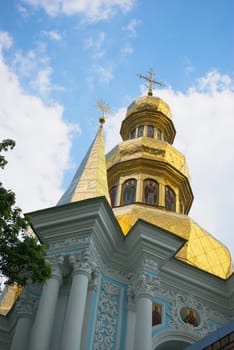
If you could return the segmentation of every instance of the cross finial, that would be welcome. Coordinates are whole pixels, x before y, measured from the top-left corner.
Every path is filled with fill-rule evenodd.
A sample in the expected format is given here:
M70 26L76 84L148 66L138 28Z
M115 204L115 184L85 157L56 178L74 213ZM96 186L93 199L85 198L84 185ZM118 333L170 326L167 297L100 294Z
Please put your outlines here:
M106 113L108 113L110 109L108 104L105 103L101 100L99 100L96 104L97 108L102 112L102 116L99 119L100 124L103 125L105 123L105 119Z
M143 74L138 74L139 77L145 79L147 82L148 80L148 96L152 96L153 94L153 84L157 84L161 86L166 86L161 82L159 82L154 79L153 80L154 72L152 68L151 67L148 73L150 75L146 76L142 75Z

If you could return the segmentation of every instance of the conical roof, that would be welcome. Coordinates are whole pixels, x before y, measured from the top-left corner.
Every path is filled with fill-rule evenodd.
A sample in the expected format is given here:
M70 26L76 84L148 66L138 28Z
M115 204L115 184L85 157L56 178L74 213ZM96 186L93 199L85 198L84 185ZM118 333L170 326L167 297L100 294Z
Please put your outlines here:
M103 125L105 119L101 118L99 128L95 138L88 151L75 174L68 188L59 201L56 205L61 205L94 197L105 196L108 201L110 202L107 180L106 167L105 151L105 147L103 135Z

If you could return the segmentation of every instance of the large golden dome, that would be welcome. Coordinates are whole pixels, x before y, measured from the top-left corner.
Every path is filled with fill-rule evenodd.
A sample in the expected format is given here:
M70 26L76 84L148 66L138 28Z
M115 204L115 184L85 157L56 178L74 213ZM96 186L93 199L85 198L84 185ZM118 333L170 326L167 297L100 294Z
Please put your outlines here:
M176 258L182 261L223 279L227 279L233 272L231 256L229 251L226 247L207 232L188 216L165 211L140 204L133 204L123 207L114 208L114 213L121 227L124 234L127 235L136 222L140 219L162 228L187 240L186 244L182 248L177 254Z

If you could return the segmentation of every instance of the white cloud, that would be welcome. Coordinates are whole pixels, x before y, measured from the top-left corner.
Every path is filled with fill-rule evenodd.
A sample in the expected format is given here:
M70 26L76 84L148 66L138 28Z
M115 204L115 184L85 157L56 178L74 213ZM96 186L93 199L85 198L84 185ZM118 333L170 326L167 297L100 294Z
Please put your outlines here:
M113 148L119 143L122 141L119 133L120 129L121 123L125 117L127 107L122 107L119 109L114 113L113 112L109 112L108 117L107 115L105 126L104 124L105 138L105 144L106 152L108 152Z
M0 122L1 126L0 135L0 140L7 138L11 138L16 141L16 145L15 149L7 153L8 164L5 169L1 171L1 180L7 188L11 188L16 194L17 204L25 211L48 207L55 204L62 193L61 186L64 170L69 166L69 154L71 146L71 135L75 128L66 124L63 120L63 107L58 104L53 104L47 105L39 98L25 93L20 84L18 77L5 62L3 56L0 56L0 92L1 96L0 103ZM11 38L0 33L0 38ZM4 40L5 44L10 41Z
M20 13L22 17L26 19L28 16L29 18L29 12L26 8L26 7L23 6L19 3L17 3L17 6L16 4L18 12Z
M0 53L1 53L3 49L11 47L12 43L13 43L12 39L8 33L6 32L0 32Z
M137 32L136 30L137 26L141 23L141 21L137 19L132 19L127 25L122 28L122 30L126 31L130 36L135 37L137 36Z
M46 13L51 16L55 16L63 14L68 15L80 14L84 16L88 21L94 22L107 19L111 16L117 11L127 12L134 6L135 0L79 0L20 0L23 2L36 8L43 8Z
M84 46L86 50L92 50L92 55L94 59L103 57L104 56L106 51L103 47L104 42L106 37L106 35L104 32L100 32L95 38L91 36L84 40Z
M185 73L188 75L193 72L194 72L195 68L191 61L188 57L184 57L184 65Z
M62 38L61 34L57 31L44 31L46 30L42 31L42 35L43 34L50 39L57 41L60 41Z
M214 70L210 72L206 75L206 76L199 79L198 82L198 89L201 91L205 91L213 95L217 92L221 92L231 90L232 92L234 91L234 87L233 80L230 76L226 75L221 75L218 71Z
M123 56L125 56L133 54L134 50L133 49L130 45L126 46L125 47L121 49L120 54Z
M38 61L38 56L36 50L30 50L29 52L25 53L23 53L19 51L15 53L14 64L16 70L20 75L21 76L30 77L33 73L33 71L37 69L38 65L37 63Z
M95 65L94 64L93 69L96 73L98 77L100 82L107 83L114 78L113 77L112 69L107 67L104 67L100 65Z
M186 92L175 91L171 88L155 91L155 95L159 96L165 100L169 105L173 115L173 119L177 132L174 146L186 156L192 179L191 184L195 199L190 214L201 226L230 248L234 258L233 232L232 217L234 209L234 188L233 184L234 172L234 139L233 135L234 125L234 82L228 75L222 75L216 71L212 71L197 81L195 85ZM114 114L110 115L105 126L107 151L109 150L120 141L119 132L121 121L125 118L126 108L122 108Z
M37 73L36 79L31 82L31 86L41 95L44 96L48 94L51 90L51 82L50 77L52 73L52 68L50 67L46 67L48 68L43 69Z
M95 88L96 83L97 79L101 84L108 84L113 78L112 67L108 66L104 67L101 65L94 64L91 68L90 72L87 78L86 79L88 85L91 91L92 90Z
M47 97L52 90L58 90L62 91L63 87L56 85L52 83L52 78L53 70L50 64L50 60L46 53L46 46L44 42L40 42L35 49L32 49L27 52L23 52L19 51L15 53L15 57L13 61L13 67L15 72L20 79L27 78L28 84L31 88L35 90L35 93L40 95L43 97Z

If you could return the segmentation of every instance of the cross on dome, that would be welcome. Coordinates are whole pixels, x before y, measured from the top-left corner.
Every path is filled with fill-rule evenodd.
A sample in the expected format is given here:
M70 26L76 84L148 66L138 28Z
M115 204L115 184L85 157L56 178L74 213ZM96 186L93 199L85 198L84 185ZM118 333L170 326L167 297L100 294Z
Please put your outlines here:
M144 79L149 83L147 87L148 87L148 96L152 96L153 94L152 90L153 88L153 84L157 84L161 86L166 86L161 82L156 81L158 80L153 79L154 73L153 69L151 67L148 73L150 75L146 76L145 76L141 74L136 74L140 77L138 78L142 78Z

